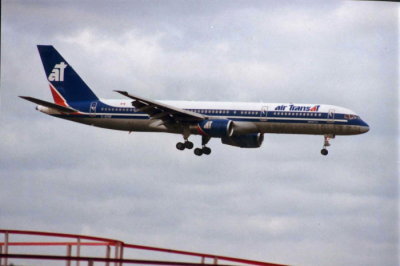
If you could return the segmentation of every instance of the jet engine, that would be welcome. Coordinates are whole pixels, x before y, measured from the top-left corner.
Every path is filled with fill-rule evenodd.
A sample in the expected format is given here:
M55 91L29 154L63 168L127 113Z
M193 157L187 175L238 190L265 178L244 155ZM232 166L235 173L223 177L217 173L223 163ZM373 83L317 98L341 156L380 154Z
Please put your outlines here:
M231 120L223 119L216 119L214 120L205 120L200 122L196 127L197 130L200 134L205 135L212 137L216 137L220 138L224 137L228 137L232 136L233 132L233 123Z
M224 144L230 145L243 148L257 148L261 146L263 142L264 138L264 136L262 133L250 134L236 136L226 137L222 137L220 141Z

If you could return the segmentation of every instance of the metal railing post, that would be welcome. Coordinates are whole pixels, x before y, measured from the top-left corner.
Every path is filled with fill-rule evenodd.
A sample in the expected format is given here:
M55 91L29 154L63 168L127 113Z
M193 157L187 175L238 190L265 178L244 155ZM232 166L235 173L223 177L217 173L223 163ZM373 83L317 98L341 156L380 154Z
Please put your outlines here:
M218 258L216 257L214 257L214 264L217 265L218 263Z
M107 245L106 248L106 259L109 259L110 257L111 248L110 245ZM109 261L107 261L105 265L105 266L109 266Z
M115 244L115 259L118 259L119 251L119 244ZM119 266L119 263L117 262L115 262L115 266Z
M7 255L8 253L8 249L9 237L9 233L7 232L5 232L4 238L5 236L4 250L4 254ZM4 259L4 266L7 266L8 264L8 259L6 256Z
M81 242L80 238L77 238L77 257L80 258L80 251L81 247L80 242ZM79 266L80 266L80 260L77 260L76 265Z
M67 257L71 257L72 249L72 245L67 245ZM67 259L66 264L66 266L71 266L71 260L69 259Z
M120 245L120 253L119 258L122 259L123 259L123 258L124 254L123 256L124 247L121 243ZM124 265L122 264L124 263L120 262L120 266Z

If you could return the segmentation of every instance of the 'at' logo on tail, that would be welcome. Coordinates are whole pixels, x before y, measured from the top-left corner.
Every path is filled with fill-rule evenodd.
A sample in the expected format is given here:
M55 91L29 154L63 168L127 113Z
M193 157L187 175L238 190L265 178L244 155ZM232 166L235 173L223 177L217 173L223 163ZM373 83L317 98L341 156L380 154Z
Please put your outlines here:
M64 80L64 70L68 65L64 63L66 62L62 62L60 63L55 65L52 71L48 77L48 80L51 81L58 81L63 82Z

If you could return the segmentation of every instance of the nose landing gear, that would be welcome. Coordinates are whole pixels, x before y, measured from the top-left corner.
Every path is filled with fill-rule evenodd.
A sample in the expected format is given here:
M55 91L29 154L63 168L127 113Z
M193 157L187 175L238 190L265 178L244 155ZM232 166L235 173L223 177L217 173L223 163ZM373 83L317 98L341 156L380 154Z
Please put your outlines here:
M330 146L330 141L329 143L330 139L332 139L336 137L333 135L324 135L324 144L322 149L321 150L321 154L325 156L328 155L328 150L325 148Z
M325 156L328 155L328 150L326 148L322 148L324 149L321 149L321 154Z

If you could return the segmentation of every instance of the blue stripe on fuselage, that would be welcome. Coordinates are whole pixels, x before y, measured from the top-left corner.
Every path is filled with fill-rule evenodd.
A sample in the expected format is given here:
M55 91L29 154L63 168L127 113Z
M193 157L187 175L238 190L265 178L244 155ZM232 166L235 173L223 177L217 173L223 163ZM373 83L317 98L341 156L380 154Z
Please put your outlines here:
M283 111L268 111L264 116L265 112L252 110L235 110L213 109L192 109L188 108L187 110L193 111L202 114L211 118L216 117L220 118L224 117L233 121L248 122L290 123L302 123L325 124L352 125L363 126L367 125L359 118L355 119L345 119L346 114L336 113L334 114L334 118L331 118L332 114L321 112L305 112ZM135 112L135 107L116 107L105 104L101 101L97 101L96 112L91 114L90 106L91 102L77 102L71 105L72 107L86 114L72 115L55 115L59 117L64 117L64 116L80 118L102 118L125 119L138 119L142 120L149 119L149 117L146 113L140 112Z

